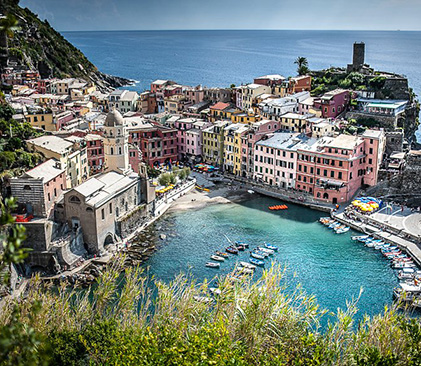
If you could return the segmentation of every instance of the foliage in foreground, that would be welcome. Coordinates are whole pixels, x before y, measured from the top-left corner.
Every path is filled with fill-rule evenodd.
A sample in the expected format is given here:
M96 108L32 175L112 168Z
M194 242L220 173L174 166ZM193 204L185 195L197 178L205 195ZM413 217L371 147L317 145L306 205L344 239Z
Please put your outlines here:
M208 283L198 284L184 276L178 276L170 285L158 281L156 297L152 296L150 284L139 268L126 268L124 285L121 281L119 262L102 275L97 285L85 292L67 291L64 286L55 291L43 289L38 278L32 282L27 299L19 303L10 300L4 307L0 317L0 333L12 329L16 332L14 344L9 344L7 353L0 347L1 365L47 364L52 365L421 365L421 326L418 320L408 319L391 309L385 309L383 314L372 318L366 317L358 326L353 321L356 310L355 302L349 304L347 311L338 311L335 319L324 332L320 331L320 319L325 313L317 304L314 297L307 296L298 288L293 291L285 291L284 271L277 267L266 270L260 280L231 283L228 279L220 279L221 294L210 304L194 301L194 296L208 296Z

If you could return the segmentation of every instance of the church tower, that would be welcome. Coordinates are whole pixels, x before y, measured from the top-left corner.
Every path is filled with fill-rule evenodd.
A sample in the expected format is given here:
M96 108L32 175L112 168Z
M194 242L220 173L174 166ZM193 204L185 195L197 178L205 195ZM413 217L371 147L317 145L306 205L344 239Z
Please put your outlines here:
M120 112L115 109L109 112L105 120L103 141L104 147L105 172L114 171L120 173L127 174L132 171L130 164L129 166L128 139L128 132L124 124L124 120Z

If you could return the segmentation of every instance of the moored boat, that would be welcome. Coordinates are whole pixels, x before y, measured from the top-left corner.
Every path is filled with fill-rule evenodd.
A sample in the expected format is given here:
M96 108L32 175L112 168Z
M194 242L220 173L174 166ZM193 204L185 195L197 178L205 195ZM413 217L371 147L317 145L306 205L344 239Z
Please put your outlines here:
M360 241L367 240L369 237L369 235L366 235L362 236L353 236L350 238L354 241Z
M265 257L263 255L253 252L250 253L251 257L252 257L256 259L263 260Z
M262 252L267 253L270 255L273 255L274 254L274 250L266 248L261 247L257 247L256 249Z
M220 295L222 291L218 288L214 287L210 287L209 290L213 295Z
M229 255L227 253L219 251L216 251L215 254L216 255L226 258L229 258Z
M278 251L278 247L274 245L268 243L264 243L265 247L274 251Z
M227 252L231 254L238 254L238 249L232 246L230 246L225 249L226 251Z
M252 270L256 269L256 266L250 263L241 261L241 262L238 263L243 267L251 269L254 269Z
M350 229L350 227L345 227L335 230L336 234L342 234L348 232Z
M245 242L241 241L236 241L235 244L236 246L241 245L245 247L246 248L250 247L249 246L249 244Z
M220 262L224 262L225 260L226 259L222 257L217 255L211 255L210 259L211 258L213 260Z
M218 268L220 267L220 263L211 262L207 262L206 265L206 267L214 268Z
M265 258L269 256L269 253L259 250L257 248L253 250L253 253L255 253L264 257Z
M265 262L261 260L253 258L249 258L250 263L257 266L264 266Z

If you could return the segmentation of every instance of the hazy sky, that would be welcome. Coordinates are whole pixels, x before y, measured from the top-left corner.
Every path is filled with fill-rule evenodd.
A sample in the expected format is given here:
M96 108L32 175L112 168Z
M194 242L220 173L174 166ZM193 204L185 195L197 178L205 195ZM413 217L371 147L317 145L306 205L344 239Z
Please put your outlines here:
M308 29L403 30L420 30L421 0L262 0L21 0L21 6L29 8L43 19L47 19L57 30L139 30L174 29Z

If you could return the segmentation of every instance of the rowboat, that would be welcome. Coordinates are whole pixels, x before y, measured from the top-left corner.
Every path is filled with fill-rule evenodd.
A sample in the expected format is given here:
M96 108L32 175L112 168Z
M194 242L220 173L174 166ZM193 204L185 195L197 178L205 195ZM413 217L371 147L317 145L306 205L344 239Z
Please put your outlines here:
M360 241L367 240L369 237L369 235L366 235L362 236L353 236L350 238L354 241Z
M278 247L274 245L268 243L264 243L265 247L274 251L278 251Z
M211 262L207 262L206 265L206 267L214 268L218 268L220 267L220 263Z
M210 259L211 258L213 260L220 262L224 262L225 260L226 259L222 257L217 255L211 255Z
M235 244L237 246L241 245L245 247L246 248L250 247L249 246L249 244L245 242L240 241L236 241Z
M269 253L256 249L252 252L255 253L264 257L265 258L269 256Z
M219 251L216 251L215 254L222 257L227 258L229 258L229 255L227 253Z
M396 269L407 268L413 268L417 266L414 263L402 262L398 263L392 263L392 268Z
M234 246L230 246L225 249L226 251L227 252L231 254L238 254L238 249L233 247Z
M342 227L344 228L337 229L335 230L336 234L340 234L348 232L350 229L350 227Z
M251 254L251 258L252 257L256 259L263 260L265 257L264 256L254 252L251 252L250 256Z
M257 247L256 249L262 252L267 253L270 255L273 255L274 254L274 250L266 248L261 247Z
M245 246L241 245L236 245L236 249L238 249L238 251L244 251L245 250Z
M253 258L249 258L250 263L257 266L264 266L265 262L264 261Z
M256 269L256 266L247 262L245 262L242 261L238 263L243 267L251 269L254 269L252 270Z

